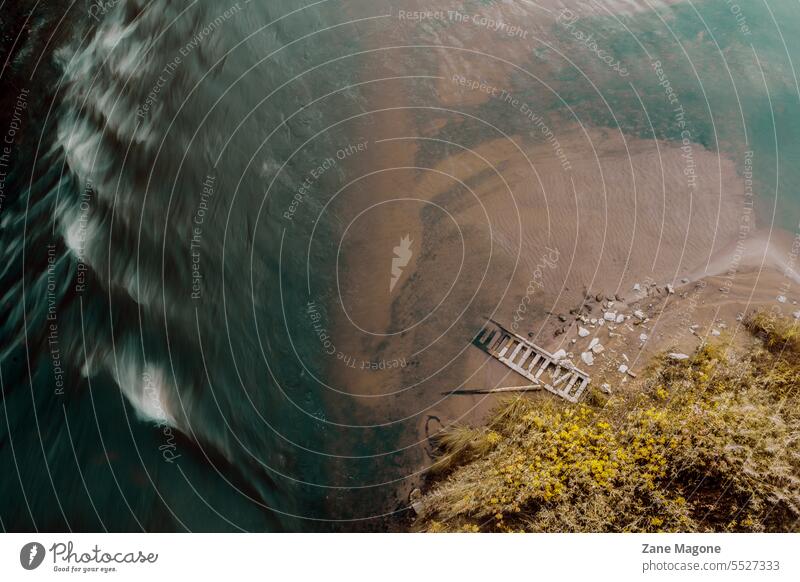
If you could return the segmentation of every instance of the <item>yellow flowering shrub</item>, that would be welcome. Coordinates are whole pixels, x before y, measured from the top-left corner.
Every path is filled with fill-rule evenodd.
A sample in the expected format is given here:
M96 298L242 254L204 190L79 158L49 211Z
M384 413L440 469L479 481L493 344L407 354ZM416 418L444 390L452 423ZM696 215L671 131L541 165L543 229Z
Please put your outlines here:
M457 427L446 433L439 442L440 455L415 526L420 531L632 531L797 531L800 514L800 403L800 360L797 353L768 334L763 343L738 356L721 344L705 345L691 359L677 362L660 357L634 396L612 398L605 406L577 405L518 397L500 404L484 428Z

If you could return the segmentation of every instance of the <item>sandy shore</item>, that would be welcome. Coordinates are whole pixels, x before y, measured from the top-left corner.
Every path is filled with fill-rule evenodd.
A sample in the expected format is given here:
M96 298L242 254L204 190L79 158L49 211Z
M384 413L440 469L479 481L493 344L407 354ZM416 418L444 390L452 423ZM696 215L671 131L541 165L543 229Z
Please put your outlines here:
M791 261L791 236L774 230L769 237L747 198L739 169L733 160L693 142L690 160L679 144L629 136L612 129L559 125L557 149L552 141L530 138L540 126L517 107L496 103L520 130L500 132L452 109L494 105L486 97L453 84L444 73L458 62L432 58L443 77L410 91L407 83L385 82L367 88L366 98L385 109L353 132L369 136L369 153L354 161L350 171L359 176L332 211L343 226L337 266L337 305L330 306L333 334L342 357L331 360L328 370L332 390L329 409L331 421L357 425L339 442L344 452L357 443L365 455L377 455L381 475L402 504L430 461L429 436L444 424L479 421L496 400L486 396L444 396L449 389L519 385L520 379L469 343L489 315L552 351L563 348L577 358L592 338L599 337L606 348L589 370L595 384L608 383L613 391L628 388L633 378L618 371L620 364L639 371L653 354L666 349L691 351L705 337L737 337L739 314L762 305L792 311L794 278L783 273ZM587 294L603 296L586 319L601 318L608 296L630 318L616 329L577 321L569 311L581 306ZM412 241L411 253L393 290L390 286L394 250L405 236ZM384 59L365 71L365 78L387 78L404 72L403 62ZM510 71L487 66L486 80L498 85L510 78ZM423 112L404 108L419 101L436 108ZM647 323L630 320L634 309L646 312ZM662 291L633 292L635 284ZM577 335L579 326L591 331L586 339ZM496 53L512 49L500 42ZM664 291L669 282L676 293Z

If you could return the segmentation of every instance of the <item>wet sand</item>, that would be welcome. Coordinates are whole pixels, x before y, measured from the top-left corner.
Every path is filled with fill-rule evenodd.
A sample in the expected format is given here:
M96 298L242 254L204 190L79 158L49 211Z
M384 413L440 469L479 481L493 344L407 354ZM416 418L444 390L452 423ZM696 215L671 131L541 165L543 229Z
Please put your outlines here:
M429 435L454 422L478 422L497 400L486 396L444 396L452 389L518 385L521 379L469 344L489 315L552 351L577 344L577 325L557 319L582 303L586 292L625 296L621 303L642 305L631 291L634 283L675 284L678 293L644 301L651 321L647 328L648 342L640 346L638 326L603 338L609 348L591 372L599 381L628 386L628 378L615 373L620 361L630 361L631 369L641 369L653 354L668 348L692 350L701 332L720 322L735 330L739 311L774 303L775 287L781 283L777 253L758 275L754 242L725 293L716 292L746 219L753 230L759 227L735 161L693 142L689 159L678 143L633 137L612 129L558 123L556 143L541 138L541 125L525 111L454 83L447 73L465 69L458 57L438 58L438 53L430 58L440 78L414 83L387 81L368 86L365 99L384 108L352 133L370 136L368 153L353 160L349 168L356 179L333 210L342 226L337 265L337 304L330 306L332 333L341 356L328 363L331 421L356 425L337 445L375 456L378 469L373 481L395 491L389 502L365 503L365 513L403 503L430 462ZM387 78L410 73L403 58L371 60L363 79ZM491 86L511 85L512 69L470 62L471 72ZM392 258L403 237L410 238L412 254L394 288L390 290ZM493 107L517 132L485 127ZM375 45L409 40L398 31L374 38ZM513 55L514 43L493 43L494 55ZM688 301L698 329L683 335ZM702 294L691 293L697 281L706 279ZM484 121L469 115L480 106ZM435 29L431 34L441 41L447 34Z

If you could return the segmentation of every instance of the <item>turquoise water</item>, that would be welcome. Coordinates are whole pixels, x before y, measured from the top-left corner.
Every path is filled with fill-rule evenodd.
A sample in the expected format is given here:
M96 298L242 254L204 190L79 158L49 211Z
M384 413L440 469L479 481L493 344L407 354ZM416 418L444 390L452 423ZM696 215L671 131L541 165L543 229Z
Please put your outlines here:
M777 226L795 229L800 197L797 185L800 181L800 141L797 137L800 126L797 68L800 63L800 23L796 3L784 0L736 4L718 0L684 3L660 11L617 17L587 17L584 22L587 29L604 38L604 42L627 66L631 76L624 79L601 71L578 50L569 55L586 68L591 76L600 75L599 88L613 106L614 117L598 98L589 98L586 81L573 69L566 69L561 78L565 98L574 108L583 122L599 126L620 127L625 133L643 137L681 141L681 131L652 66L652 61L659 60L686 113L686 120L694 141L709 149L732 156L742 169L746 150L752 149L758 205L768 223L775 211ZM647 112L645 116L639 97Z

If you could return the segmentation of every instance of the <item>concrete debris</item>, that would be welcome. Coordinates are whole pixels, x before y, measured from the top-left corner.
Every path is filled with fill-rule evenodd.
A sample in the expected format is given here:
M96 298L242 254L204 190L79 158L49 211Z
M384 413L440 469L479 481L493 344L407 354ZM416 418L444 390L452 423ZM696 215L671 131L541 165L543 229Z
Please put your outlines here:
M578 331L578 335L581 337L586 337L591 334L590 333L587 329L583 327L579 327Z
M557 361L566 358L567 354L566 350L562 349L559 349L558 351L553 354L553 359Z
M590 352L584 352L580 355L582 360L586 365L591 366L594 364L594 357L592 353Z

